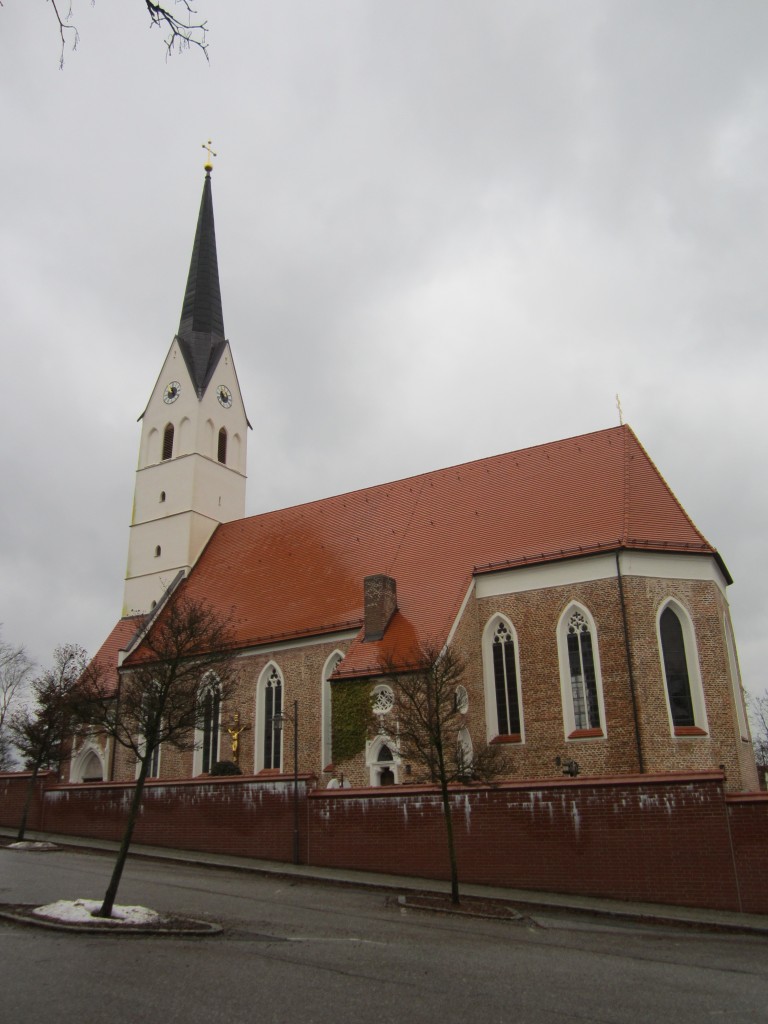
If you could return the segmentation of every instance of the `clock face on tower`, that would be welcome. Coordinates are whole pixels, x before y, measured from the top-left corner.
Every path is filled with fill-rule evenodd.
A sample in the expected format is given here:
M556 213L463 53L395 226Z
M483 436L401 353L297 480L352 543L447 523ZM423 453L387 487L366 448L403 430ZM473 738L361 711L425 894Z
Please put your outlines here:
M233 400L231 391L225 385L220 385L217 389L217 398L220 404L224 408L230 408Z
M177 381L172 381L164 388L163 399L166 404L172 404L181 395L181 384Z

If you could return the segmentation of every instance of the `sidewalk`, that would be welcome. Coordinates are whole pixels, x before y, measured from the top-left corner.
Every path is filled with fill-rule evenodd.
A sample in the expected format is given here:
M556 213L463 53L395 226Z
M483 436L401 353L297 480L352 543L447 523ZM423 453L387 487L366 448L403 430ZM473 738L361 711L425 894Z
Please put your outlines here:
M468 896L499 900L526 907L532 912L536 909L559 910L650 923L666 923L747 934L768 936L768 916L670 905L632 902L585 896L505 888L463 883L460 891ZM445 893L450 891L449 882L443 881L344 869L299 865L226 855L132 844L129 856L235 870L270 876L300 879L400 893L416 892ZM26 839L32 841L49 841L67 849L117 852L118 842L38 832L27 830ZM15 830L0 828L0 837L14 840Z

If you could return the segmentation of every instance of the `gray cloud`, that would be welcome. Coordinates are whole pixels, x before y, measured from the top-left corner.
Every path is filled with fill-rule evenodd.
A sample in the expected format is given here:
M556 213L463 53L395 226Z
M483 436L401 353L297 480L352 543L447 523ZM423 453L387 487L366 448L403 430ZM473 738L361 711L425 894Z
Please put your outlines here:
M214 192L225 320L251 418L248 511L256 512L614 424L618 390L626 416L699 527L721 551L736 580L731 597L746 683L760 691L767 601L759 575L766 562L766 297L763 279L768 143L766 36L768 9L750 2L545 2L241 3L209 10L211 66L193 53L164 62L158 34L147 31L140 5L76 7L82 43L59 73L55 32L45 3L4 6L0 75L6 153L0 212L0 301L6 398L1 408L0 615L6 636L45 660L57 642L80 641L93 650L119 613L140 415L178 323L202 179L202 141L212 135L218 152Z

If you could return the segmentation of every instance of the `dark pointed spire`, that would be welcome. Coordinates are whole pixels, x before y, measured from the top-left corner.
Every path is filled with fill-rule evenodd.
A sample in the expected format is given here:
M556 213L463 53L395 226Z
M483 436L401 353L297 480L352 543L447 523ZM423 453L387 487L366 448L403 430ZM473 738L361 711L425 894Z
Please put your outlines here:
M187 337L192 333L215 334L221 341L225 338L218 269L210 171L206 171L205 179L187 284L178 333L180 337Z
M218 269L210 173L211 165L207 162L204 185L187 284L178 333L180 346L199 397L203 395L225 346L225 339Z

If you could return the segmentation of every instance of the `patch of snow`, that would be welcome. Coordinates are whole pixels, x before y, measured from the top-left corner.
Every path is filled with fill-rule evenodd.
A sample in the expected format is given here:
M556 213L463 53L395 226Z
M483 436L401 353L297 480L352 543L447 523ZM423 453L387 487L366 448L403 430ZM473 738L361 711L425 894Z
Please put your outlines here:
M54 843L39 841L18 841L8 845L8 848L12 849L33 850L56 850L60 848Z
M78 899L73 901L62 900L33 909L33 913L38 916L64 923L113 924L156 924L162 919L156 911L140 906L114 906L111 919L96 918L91 915L102 906L102 901Z

